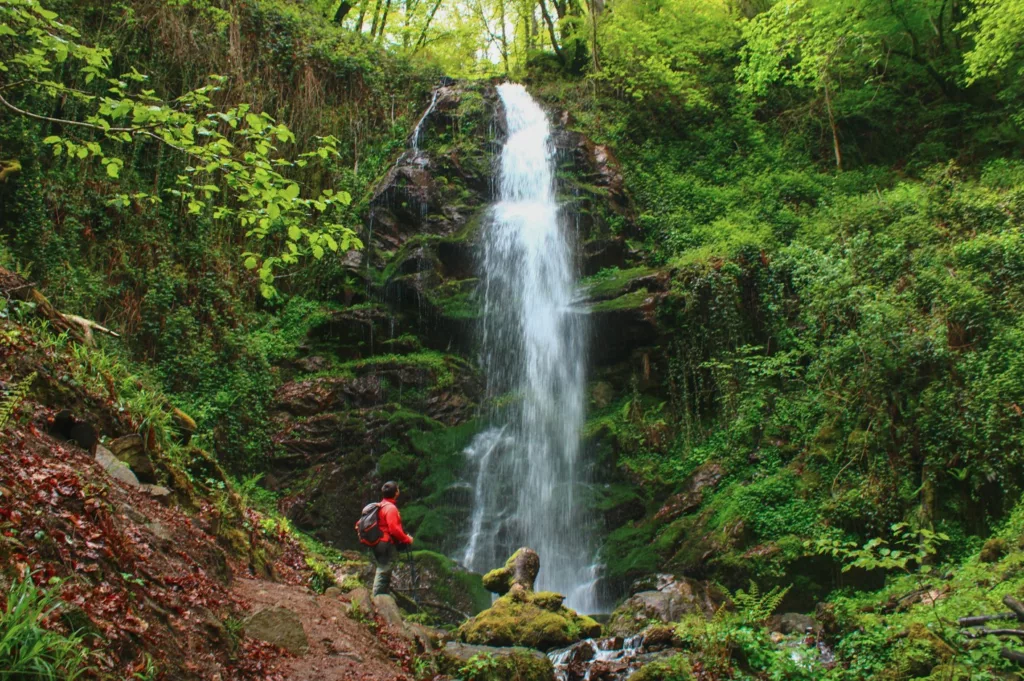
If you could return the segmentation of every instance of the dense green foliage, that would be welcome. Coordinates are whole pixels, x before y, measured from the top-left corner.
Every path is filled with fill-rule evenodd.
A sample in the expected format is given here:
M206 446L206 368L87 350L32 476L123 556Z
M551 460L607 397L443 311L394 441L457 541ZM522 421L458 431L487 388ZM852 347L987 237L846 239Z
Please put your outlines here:
M653 300L658 339L596 373L587 436L604 476L593 503L607 518L604 560L616 589L660 570L714 578L735 589L753 580L805 611L825 600L834 616L839 665L829 678L956 678L964 669L1007 670L994 642L960 638L954 618L997 606L997 595L1017 593L1024 442L1024 262L1021 226L1024 215L1024 5L1018 0L776 0L579 0L314 3L132 0L109 9L78 1L0 0L0 221L0 265L27 273L59 307L120 330L86 381L112 380L125 398L146 406L132 372L147 372L198 422L197 440L238 474L279 473L294 461L275 438L275 393L292 378L362 389L377 376L380 401L330 423L346 436L345 464L408 483L407 525L426 546L445 548L466 498L458 485L462 450L480 424L433 408L473 382L472 349L435 342L436 325L470 325L479 315L468 273L438 282L424 276L423 253L463 248L481 219L473 184L489 171L488 103L479 86L467 87L449 126L427 139L439 202L423 208L422 225L466 213L457 231L412 235L401 245L353 257L342 252L373 239L374 190L396 163L441 71L458 76L503 73L524 79L566 125L615 151L630 201L625 211L590 214L630 255L586 281L594 315L626 315ZM822 678L775 649L760 623L725 614L711 622L684 621L677 632L699 655L652 665L648 678L687 678L698 657L707 678ZM883 603L945 573L943 599L887 610ZM390 337L352 341L347 326L391 316ZM978 554L993 535L1007 546L995 581ZM299 475L278 487L292 501L316 490L320 479ZM159 430L169 427L163 405L147 405ZM333 513L329 502L314 510L314 525ZM715 481L695 493L690 483L703 475ZM585 194L590 178L569 178ZM316 422L305 413L288 427Z
M78 633L62 634L43 627L44 621L58 617L62 603L57 590L38 587L31 577L16 581L5 593L5 608L0 614L0 680L32 678L48 681L71 681L89 672L89 652Z

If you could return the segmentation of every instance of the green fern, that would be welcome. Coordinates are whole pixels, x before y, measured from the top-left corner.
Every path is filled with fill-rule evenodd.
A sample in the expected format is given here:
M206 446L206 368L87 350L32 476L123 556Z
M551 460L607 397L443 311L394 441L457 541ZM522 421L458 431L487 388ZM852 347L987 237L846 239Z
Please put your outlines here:
M749 591L739 590L733 593L726 591L735 607L738 616L747 623L760 623L766 621L776 611L791 588L791 586L781 587L777 586L762 594L758 586L754 581L749 581Z
M0 404L0 431L4 430L15 413L24 401L37 374L33 372L13 387L4 397Z

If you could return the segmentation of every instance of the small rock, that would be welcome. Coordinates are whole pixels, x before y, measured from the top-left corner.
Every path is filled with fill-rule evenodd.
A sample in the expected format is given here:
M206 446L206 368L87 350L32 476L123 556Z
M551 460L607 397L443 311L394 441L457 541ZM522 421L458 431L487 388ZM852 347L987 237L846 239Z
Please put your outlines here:
M164 506L170 506L172 492L167 488L159 485L145 484L140 485L140 489L149 495Z
M790 635L794 634L803 635L809 631L816 632L820 630L818 623L814 618L808 615L797 613L786 613L771 618L768 624L769 630L778 632L784 635Z
M339 598L343 593L341 589L337 586L333 586L326 589L323 595L328 598L335 599Z
M246 619L244 623L245 634L249 637L269 643L280 647L295 655L303 655L307 652L309 645L308 640L301 621L296 613L282 606L276 606L258 611Z
M370 593L364 586L351 590L347 595L350 603L354 606L358 606L361 611L367 615L373 611L373 604Z
M135 487L139 487L141 483L129 466L122 462L116 457L105 447L101 445L97 445L96 450L95 459L109 476L125 484Z

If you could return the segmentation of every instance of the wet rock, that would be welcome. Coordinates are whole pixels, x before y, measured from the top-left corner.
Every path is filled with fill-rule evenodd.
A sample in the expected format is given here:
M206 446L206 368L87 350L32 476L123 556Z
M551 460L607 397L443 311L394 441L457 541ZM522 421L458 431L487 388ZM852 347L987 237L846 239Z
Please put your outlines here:
M656 591L644 591L631 596L613 613L608 625L608 631L614 634L626 636L638 633L652 624L675 622L685 615L699 613L711 618L725 600L725 595L716 587L710 583L687 578L677 578Z
M620 268L626 266L629 256L628 251L623 240L619 238L599 238L590 240L583 245L583 276L591 276L606 268Z
M102 445L97 445L96 450L95 459L107 474L111 477L125 484L135 487L139 487L141 483L129 466L114 456L112 452Z
M484 587L495 594L504 595L517 586L521 590L532 591L540 568L540 559L536 552L529 548L524 547L517 550L507 561L504 567L493 570L485 575L483 579Z
M309 645L308 639L298 615L293 611L281 606L276 606L261 610L248 617L243 624L246 636L278 646L295 655L304 655L308 649Z
M599 635L601 627L597 622L560 605L553 607L554 603L560 603L562 597L550 598L550 593L512 592L500 598L489 608L459 627L459 636L464 642L485 645L510 646L523 646L544 650L566 646L572 642Z
M658 304L665 294L642 288L613 299L593 303L590 307L590 314L593 326L597 329L598 343L592 344L591 351L595 362L600 365L614 364L628 358L638 348L649 347L657 342L661 334L657 318L657 310Z
M109 442L108 447L112 454L130 467L140 482L148 484L157 484L157 470L152 458L146 448L144 439L138 433L121 437Z
M655 521L667 523L698 508L703 501L705 490L716 487L724 475L724 470L720 463L711 461L701 466L691 476L684 485L683 491L669 498L655 516Z
M503 595L490 607L464 623L458 628L458 636L463 642L480 645L523 646L544 650L566 646L577 641L598 636L602 626L592 619L563 606L564 596L553 592L533 592L532 587L540 567L539 556L532 550L524 547L516 551L509 559L504 567L493 571L484 577L484 587Z
M787 613L774 616L768 621L768 627L770 631L776 632L786 635L800 635L810 632L819 632L821 628L816 620L811 616L805 614L795 613Z

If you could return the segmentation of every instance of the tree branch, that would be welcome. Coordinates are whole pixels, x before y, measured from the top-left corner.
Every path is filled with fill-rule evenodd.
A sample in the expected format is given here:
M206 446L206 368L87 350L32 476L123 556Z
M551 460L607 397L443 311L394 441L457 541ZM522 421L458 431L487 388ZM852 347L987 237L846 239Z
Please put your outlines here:
M9 102L0 94L0 104L21 115L38 120L63 125L69 125L83 127L104 132L127 132L131 134L136 134L144 132L144 128L105 128L102 126L85 122L60 119L50 117L33 113L19 108Z
M555 26L551 16L546 5L545 0L538 0L540 7L552 41L552 45L557 56L564 66L566 66L563 54L558 42Z

